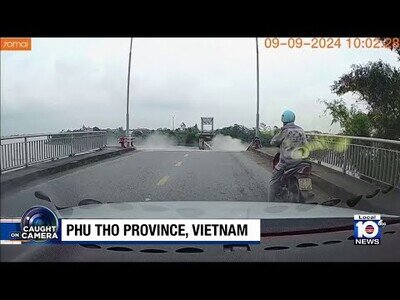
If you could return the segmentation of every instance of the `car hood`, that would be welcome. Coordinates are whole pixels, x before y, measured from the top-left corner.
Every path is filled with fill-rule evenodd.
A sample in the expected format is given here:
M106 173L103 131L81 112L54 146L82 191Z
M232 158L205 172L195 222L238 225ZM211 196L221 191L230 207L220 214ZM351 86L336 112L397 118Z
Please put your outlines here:
M364 214L368 212L353 209L311 204L256 202L220 201L163 201L159 202L129 202L98 204L93 204L61 209L57 211L58 216L62 218L108 218L149 219L171 219L207 219L218 218L239 219L243 218L266 219L279 219L286 218L290 219L303 218L353 218L355 214ZM392 215L382 215L389 217L397 217Z

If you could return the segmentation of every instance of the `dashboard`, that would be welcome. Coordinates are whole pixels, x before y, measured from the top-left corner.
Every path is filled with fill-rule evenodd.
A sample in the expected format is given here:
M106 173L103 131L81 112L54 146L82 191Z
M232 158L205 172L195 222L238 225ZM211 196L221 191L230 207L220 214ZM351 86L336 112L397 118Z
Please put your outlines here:
M400 262L400 225L397 220L393 221L388 220L387 225L383 230L381 245L354 245L353 229L347 219L335 223L335 227L326 225L333 220L325 220L317 230L307 221L291 220L282 220L282 223L274 221L275 231L267 224L262 222L262 226L266 226L271 230L262 230L261 242L257 244L230 244L220 245L198 244L143 244L139 245L97 244L49 245L28 244L24 245L1 245L1 261L32 262ZM297 230L293 231L291 224L295 221Z

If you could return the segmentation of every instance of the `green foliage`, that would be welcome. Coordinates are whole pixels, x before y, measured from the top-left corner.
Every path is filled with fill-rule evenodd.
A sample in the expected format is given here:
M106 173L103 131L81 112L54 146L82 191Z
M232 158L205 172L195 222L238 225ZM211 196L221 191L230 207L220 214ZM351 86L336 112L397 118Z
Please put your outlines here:
M167 128L159 128L155 130L144 128L136 129L132 130L132 136L135 137L137 142L143 141L151 135L156 133L167 136L171 140L175 141L177 145L197 145L200 131L196 123L193 127L188 127L182 126L174 130ZM233 137L246 143L250 143L253 139L255 135L255 128L248 128L242 125L234 124L233 126L225 127L224 128L215 130L215 134L220 134ZM263 146L270 146L270 141L279 129L277 126L272 127L262 123L260 127L260 138ZM108 138L118 138L125 135L125 131L123 127L119 127L115 129L106 128ZM95 132L96 127L92 128Z
M394 51L399 55L398 59L400 62L400 48L398 42L397 45L393 45L392 43L392 48L390 50ZM380 40L384 42L387 39L392 39L394 38L386 37L381 37Z
M346 108L344 101L340 99L329 102L323 102L333 118L333 122L338 122L347 134L366 136L373 135L377 137L392 139L400 139L400 71L381 61L370 62L365 65L353 65L350 72L341 76L331 87L331 90L339 96L350 93L356 96L358 102L366 104L368 112L363 114L354 104L350 109Z
M232 137L240 140L246 143L250 143L255 136L255 128L250 129L242 125L234 124L233 126L225 127L221 129L216 130L216 134L220 134ZM263 147L267 147L270 145L270 141L278 129L276 126L272 129L264 123L260 128L260 137L261 143Z
M200 131L199 130L197 127L197 123L195 126L191 127L185 129L183 139L184 137L184 142L186 145L195 144L198 142L198 135Z
M332 124L338 122L343 129L343 133L346 135L357 136L364 136L366 137L371 136L373 128L371 121L368 115L357 109L355 105L351 105L350 109L346 107L345 102L341 99L337 99L332 101L322 101L326 106L325 112L329 112L332 117Z
M118 138L124 136L125 136L125 129L124 131L123 127L118 127L116 131L116 134Z
M267 127L262 130L260 130L260 138L262 145L262 146L266 147L270 146L270 142L273 137L279 130L280 129L276 126L272 129Z
M354 113L350 119L351 121L348 130L346 130L346 134L352 136L362 136L367 137L372 135L373 129L371 121L368 115L359 111L355 113Z
M136 138L139 141L144 140L151 135L156 133L162 135L166 135L170 139L174 141L179 145L195 145L198 141L198 135L199 131L196 124L195 126L191 127L182 128L182 127L172 130L168 128L159 128L156 130L145 129L145 128L140 129L136 129L132 131L132 136Z
M234 124L233 126L225 127L221 129L216 129L216 134L220 134L232 137L233 138L240 139L241 141L250 143L254 137L255 135L255 131L254 129L250 129L242 125Z

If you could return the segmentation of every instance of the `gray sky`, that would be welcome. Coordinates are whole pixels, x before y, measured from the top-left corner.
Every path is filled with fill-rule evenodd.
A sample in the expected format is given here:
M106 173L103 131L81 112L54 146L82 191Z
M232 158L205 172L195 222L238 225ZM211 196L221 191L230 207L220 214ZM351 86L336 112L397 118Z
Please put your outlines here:
M58 132L63 129L75 129L85 125L106 128L125 127L126 91L126 82L129 45L129 39L67 38L33 38L31 51L1 52L1 135L33 133ZM176 126L183 121L189 126L199 123L202 116L215 116L215 126L219 128L237 123L250 127L255 126L256 88L255 40L251 38L208 39L170 38L136 38L134 42L132 67L130 120L131 128L144 127L150 128L171 127L173 114ZM330 116L323 116L323 106L316 100L335 98L328 87L342 74L349 71L351 64L362 64L380 59L395 66L399 65L396 54L386 49L347 49L342 41L342 49L265 49L264 39L260 38L260 121L270 125L280 125L280 114L285 109L291 109L297 114L297 123L307 130L318 130L337 133L338 126L330 126ZM349 105L353 100L350 94L347 98Z

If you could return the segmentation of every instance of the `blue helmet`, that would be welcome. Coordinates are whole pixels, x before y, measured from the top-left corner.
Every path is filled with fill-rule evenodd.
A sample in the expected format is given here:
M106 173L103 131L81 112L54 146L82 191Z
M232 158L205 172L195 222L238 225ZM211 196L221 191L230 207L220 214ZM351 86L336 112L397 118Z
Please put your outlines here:
M294 112L293 112L290 110L286 110L282 113L281 120L282 122L286 124L286 123L290 123L295 121L295 116Z

